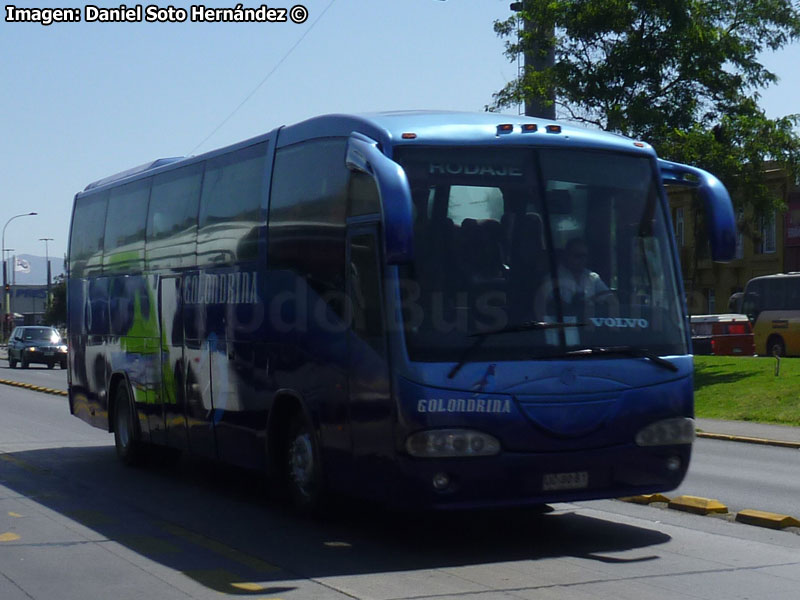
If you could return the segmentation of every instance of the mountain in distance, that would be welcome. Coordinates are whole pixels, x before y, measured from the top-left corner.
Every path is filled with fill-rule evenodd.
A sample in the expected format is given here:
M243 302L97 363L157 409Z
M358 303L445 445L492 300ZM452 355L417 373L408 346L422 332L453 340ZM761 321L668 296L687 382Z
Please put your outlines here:
M17 257L28 262L30 266L30 273L24 273L19 271L12 273L13 260L9 254L8 269L8 277L9 281L19 285L45 285L47 276L46 259L44 256L37 256L26 254L21 254ZM50 256L51 270L51 281L54 281L57 276L64 273L64 260L63 256Z

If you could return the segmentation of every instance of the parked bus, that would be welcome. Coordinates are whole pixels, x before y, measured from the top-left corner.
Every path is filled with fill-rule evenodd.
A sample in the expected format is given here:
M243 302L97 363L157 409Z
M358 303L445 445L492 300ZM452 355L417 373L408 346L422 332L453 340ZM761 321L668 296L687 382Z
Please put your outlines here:
M614 135L536 119L485 114L400 112L354 116L322 116L197 157L159 160L91 184L75 196L69 251L69 401L72 414L114 434L117 453L124 463L138 463L145 446L160 446L271 473L300 508L316 507L328 491L402 505L443 508L533 504L654 492L677 487L687 470L694 433L690 331L664 187L667 183L694 186L705 206L713 258L729 261L735 246L733 211L725 188L708 172L658 159L650 146Z
M800 356L800 273L777 274L753 278L747 283L742 300L742 312L747 315L753 324L754 342L757 353L769 356Z

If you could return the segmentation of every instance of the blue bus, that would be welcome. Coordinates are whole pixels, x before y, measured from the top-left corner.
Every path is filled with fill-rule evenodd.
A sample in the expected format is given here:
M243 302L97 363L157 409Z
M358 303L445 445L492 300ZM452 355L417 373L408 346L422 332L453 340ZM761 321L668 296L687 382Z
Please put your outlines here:
M715 177L699 169L659 160L649 144L546 120L486 113L398 112L320 116L204 155L158 160L93 183L75 196L68 260L69 402L71 414L114 434L118 458L129 465L137 462L155 446L267 472L302 510L317 507L330 492L404 506L440 508L528 505L656 492L677 487L687 470L694 436L691 340L664 185L693 186L702 201L714 260L730 260L735 248L734 219L728 192Z

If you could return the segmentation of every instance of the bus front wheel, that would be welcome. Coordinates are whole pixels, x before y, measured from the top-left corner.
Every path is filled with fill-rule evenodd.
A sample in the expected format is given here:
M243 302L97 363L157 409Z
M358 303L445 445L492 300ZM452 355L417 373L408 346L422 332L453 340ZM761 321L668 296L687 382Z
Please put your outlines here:
M131 466L141 464L143 457L143 451L136 424L134 406L125 382L121 382L116 389L114 408L114 431L115 445L118 458L126 465Z
M323 481L321 464L319 458L319 452L311 426L302 415L298 414L292 418L289 426L284 456L285 464L284 468L285 480L290 499L295 508L304 513L314 513L320 508L323 495Z
M785 356L786 352L785 348L785 344L781 336L774 335L769 337L766 348L768 356Z

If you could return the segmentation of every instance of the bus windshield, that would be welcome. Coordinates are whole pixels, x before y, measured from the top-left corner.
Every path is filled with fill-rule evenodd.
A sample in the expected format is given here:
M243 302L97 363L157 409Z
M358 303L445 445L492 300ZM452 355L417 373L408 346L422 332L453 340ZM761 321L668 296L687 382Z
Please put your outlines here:
M438 148L400 147L394 157L405 170L410 183L415 213L415 261L401 268L401 285L406 343L412 361L454 361L480 337L484 337L469 360L519 360L563 355L569 351L598 347L621 347L645 350L662 355L686 354L688 350L668 227L653 162L649 158L602 151L518 148ZM575 326L523 327L532 323L561 323Z

